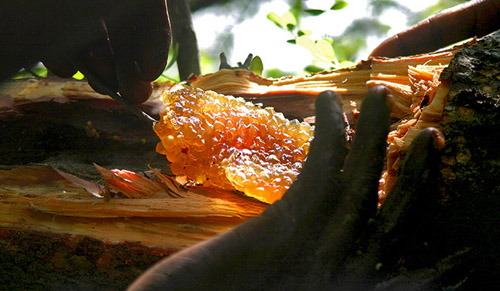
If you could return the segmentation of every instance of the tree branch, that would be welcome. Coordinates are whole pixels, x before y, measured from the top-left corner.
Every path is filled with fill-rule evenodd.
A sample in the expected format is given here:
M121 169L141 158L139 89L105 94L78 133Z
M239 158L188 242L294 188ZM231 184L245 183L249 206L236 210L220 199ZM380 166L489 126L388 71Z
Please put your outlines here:
M177 43L179 52L178 54L177 61L180 79L185 80L192 74L201 74L198 45L192 22L191 11L187 0L170 0L168 3L168 9L171 21L173 40L174 44Z

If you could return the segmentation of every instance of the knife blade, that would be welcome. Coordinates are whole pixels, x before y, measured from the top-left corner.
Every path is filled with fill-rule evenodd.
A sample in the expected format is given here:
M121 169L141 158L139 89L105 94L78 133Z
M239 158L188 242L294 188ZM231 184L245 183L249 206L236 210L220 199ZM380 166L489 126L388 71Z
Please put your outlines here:
M83 75L91 82L93 86L98 87L100 91L105 93L132 113L137 116L142 120L149 122L153 127L158 121L142 110L138 107L132 104L126 99L117 92L112 89L96 76L91 72L87 69L85 65L79 64L78 68Z

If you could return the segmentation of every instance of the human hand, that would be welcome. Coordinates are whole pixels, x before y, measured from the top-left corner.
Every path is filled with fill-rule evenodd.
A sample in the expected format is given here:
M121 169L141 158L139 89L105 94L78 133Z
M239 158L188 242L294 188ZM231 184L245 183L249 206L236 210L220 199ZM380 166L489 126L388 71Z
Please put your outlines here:
M118 92L131 103L136 104L144 102L152 92L152 81L160 75L166 65L171 37L167 8L165 0L147 0L143 1L125 0L112 0L100 1L96 0L74 1L51 0L47 1L29 1L19 0L0 4L2 18L0 22L2 41L0 46L1 74L13 74L22 67L41 61L55 74L62 77L70 77L78 70L89 72L93 77L87 76L90 84L97 92L107 94L98 83L103 83L113 91Z
M371 52L370 56L375 57L396 57L431 52L455 43L475 36L480 37L497 30L500 29L500 2L496 0L482 0L478 1L471 1L444 11L428 18L420 22L404 31L393 36L387 39Z
M386 149L386 138L390 123L389 117L391 100L390 93L385 87L375 87L369 91L363 102L355 136L349 153L346 148L345 127L338 94L327 92L320 93L316 101L316 129L307 160L301 173L281 200L268 207L264 213L221 235L179 252L160 262L147 271L130 286L130 290L231 290L235 289L264 290L282 289L303 290L326 290L334 286L365 287L370 284L380 253L377 245L367 249L368 258L360 258L363 267L359 268L361 275L354 280L343 272L356 252L358 243L367 233L368 221L373 219L377 211L377 191ZM399 194L410 195L420 192L433 182L435 176L424 174L437 167L436 158L437 149L433 145L436 130L428 129L418 136L408 155L411 159L409 163L403 164L401 182L405 186L394 186L400 193L390 193L387 199ZM398 220L396 216L380 224L381 230ZM384 239L376 238L376 245ZM399 206L408 208L404 202Z

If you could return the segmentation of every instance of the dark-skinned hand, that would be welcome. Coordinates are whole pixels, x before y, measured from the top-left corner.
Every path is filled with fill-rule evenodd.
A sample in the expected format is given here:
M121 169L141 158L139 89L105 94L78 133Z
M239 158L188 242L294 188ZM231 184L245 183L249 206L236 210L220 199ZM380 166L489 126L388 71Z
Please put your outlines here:
M368 222L374 219L377 209L377 194L379 178L382 170L386 147L386 138L390 123L389 116L391 100L389 91L384 87L375 87L368 92L363 102L354 140L349 151L346 147L345 124L339 103L340 96L329 91L321 93L316 100L316 122L315 137L311 144L310 153L301 173L282 199L269 206L264 213L223 234L172 255L149 269L130 286L130 290L326 290L334 288L357 290L373 287L379 248L384 239L374 234L375 246L367 249L368 258L357 258L358 266L356 272L344 273L355 249L357 241L366 234ZM417 137L408 155L410 159L402 168L403 175L395 186L399 193L389 193L387 200L394 196L401 198L421 191L433 181L433 175L429 175L429 169L437 169L436 158L437 149L433 145L437 130L427 129ZM379 222L382 229L390 228L393 219ZM403 187L397 185L404 183Z
M371 52L370 56L375 57L393 57L406 56L434 51L440 49L449 45L475 36L480 37L500 29L500 1L496 0L477 0L464 3L443 11L419 22L406 30L395 35L387 39Z
M167 8L165 0L93 0L71 1L58 0L36 1L21 0L17 1L0 1L0 82L24 67L29 67L41 60L52 72L61 77L70 77L78 70L90 72L93 77L87 76L90 84L97 92L107 94L98 83L103 83L112 90L119 93L132 104L142 103L151 95L152 89L151 82L159 76L166 65L171 36Z

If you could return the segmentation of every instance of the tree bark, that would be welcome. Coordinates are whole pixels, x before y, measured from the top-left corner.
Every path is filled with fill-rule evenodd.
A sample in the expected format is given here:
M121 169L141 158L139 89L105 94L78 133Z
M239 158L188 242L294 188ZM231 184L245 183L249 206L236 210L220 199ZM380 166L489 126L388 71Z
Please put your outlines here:
M174 48L176 45L178 50L177 63L179 72L180 80L186 80L191 74L199 75L201 74L200 61L200 55L196 35L193 27L190 7L187 0L173 0L168 2L168 8L172 29Z

